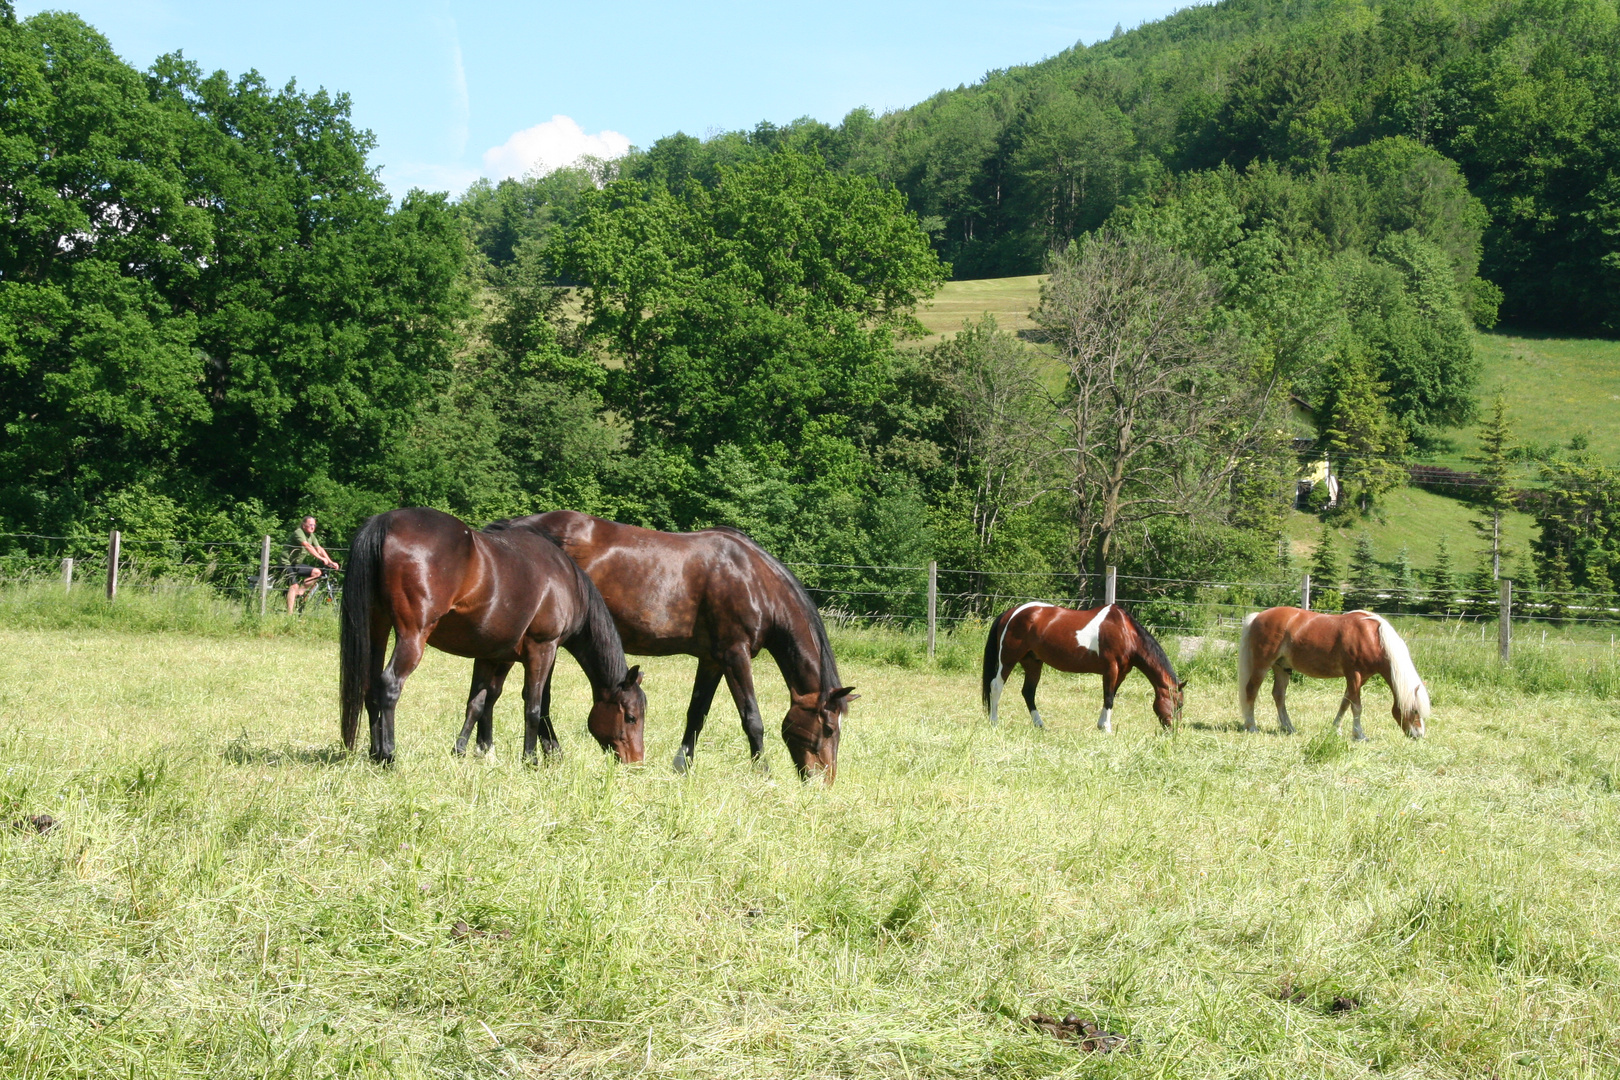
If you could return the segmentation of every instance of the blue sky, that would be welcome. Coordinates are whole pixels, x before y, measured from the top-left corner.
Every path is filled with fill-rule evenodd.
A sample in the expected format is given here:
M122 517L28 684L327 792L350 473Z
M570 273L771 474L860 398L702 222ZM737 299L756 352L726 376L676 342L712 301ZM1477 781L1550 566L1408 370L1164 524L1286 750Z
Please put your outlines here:
M1034 0L830 1L801 5L729 2L665 3L613 0L565 4L486 0L450 3L439 0L276 0L84 0L63 4L17 0L19 16L50 8L73 10L106 35L123 59L143 69L162 53L178 49L206 69L257 70L278 86L293 77L304 88L349 92L355 120L378 136L373 161L396 196L414 186L459 191L479 175L501 176L562 163L585 151L610 156L629 144L644 146L679 129L695 135L809 116L832 122L862 104L879 112L912 104L940 89L976 81L989 70L1033 61L1176 10L1164 0L1064 4Z

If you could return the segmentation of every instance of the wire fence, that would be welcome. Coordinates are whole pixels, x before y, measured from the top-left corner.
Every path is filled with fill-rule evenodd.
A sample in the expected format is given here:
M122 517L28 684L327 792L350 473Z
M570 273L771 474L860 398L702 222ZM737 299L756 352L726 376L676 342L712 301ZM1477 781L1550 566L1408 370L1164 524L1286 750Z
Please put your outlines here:
M1128 605L1154 631L1197 634L1237 630L1246 614L1273 606L1364 607L1446 629L1453 638L1477 630L1483 643L1504 614L1500 595L1493 589L1379 586L1358 591L1344 583L1313 589L1308 574L1292 580L1225 581L1144 575L1102 575L1034 569L967 569L925 565L787 562L825 614L839 623L935 631L982 624L1009 607L1036 601L1077 608L1096 607L1111 599ZM114 536L0 533L0 584L105 590L110 598L119 590L204 591L268 611L269 595L282 596L294 579L289 568L300 561L285 543L263 536L257 541L236 539L152 540ZM1550 643L1613 648L1620 625L1620 600L1608 593L1528 589L1515 591L1505 611L1521 637L1538 634ZM342 575L335 575L328 596L340 594ZM341 563L347 548L327 549Z

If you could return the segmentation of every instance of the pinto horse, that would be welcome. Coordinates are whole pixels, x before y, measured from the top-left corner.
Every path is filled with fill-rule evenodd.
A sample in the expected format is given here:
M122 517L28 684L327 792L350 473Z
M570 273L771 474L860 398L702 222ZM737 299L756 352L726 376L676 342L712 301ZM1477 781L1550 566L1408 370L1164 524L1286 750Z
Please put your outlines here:
M1247 732L1257 731L1253 707L1268 668L1273 672L1273 697L1283 733L1294 731L1284 703L1292 671L1316 678L1344 678L1347 686L1334 722L1338 731L1346 708L1353 710L1355 740L1366 740L1362 725L1361 686L1370 675L1382 676L1393 692L1392 715L1404 733L1413 738L1423 738L1430 707L1428 692L1420 678L1404 641L1385 619L1364 609L1341 614L1319 613L1292 607L1275 607L1245 617L1240 645L1238 682L1241 708Z
M1180 681L1162 647L1134 617L1117 605L1079 611L1041 602L1031 602L1005 612L992 623L983 655L982 696L992 724L997 722L1000 697L1013 667L1021 663L1025 671L1022 693L1034 727L1044 727L1034 698L1044 664L1063 671L1101 674L1103 681L1103 705L1098 722L1099 730L1112 731L1111 718L1117 689L1132 668L1140 670L1155 687L1154 711L1167 731L1180 719L1185 681Z
M673 762L678 772L687 770L720 680L724 678L739 712L752 757L763 764L763 722L753 684L752 662L762 649L771 653L786 682L791 701L780 731L801 778L819 772L829 786L835 778L842 719L857 695L841 681L818 609L796 577L754 541L737 530L720 527L689 533L667 533L616 523L573 511L554 511L510 523L532 528L556 541L600 589L628 652L638 655L692 654L699 661L682 740Z
M537 533L498 522L479 532L437 509L408 508L377 515L366 521L352 543L341 614L341 731L346 748L354 750L362 702L370 720L370 754L375 761L392 762L395 752L394 713L404 682L420 662L426 644L475 661L465 724L454 750L461 754L476 723L480 750L489 750L493 741L493 708L513 663L524 665L525 760L535 759L537 741L548 755L560 749L549 714L549 681L559 644L575 656L594 690L587 727L600 744L628 763L642 760L645 701L639 669L627 669L622 644L606 606L593 584L555 544ZM383 660L391 630L395 636L395 651L385 668Z

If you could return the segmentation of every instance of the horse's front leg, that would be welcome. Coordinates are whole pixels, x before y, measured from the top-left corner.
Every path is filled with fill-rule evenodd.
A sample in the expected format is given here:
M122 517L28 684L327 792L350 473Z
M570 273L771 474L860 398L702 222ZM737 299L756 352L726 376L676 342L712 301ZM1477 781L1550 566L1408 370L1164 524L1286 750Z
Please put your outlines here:
M1097 727L1104 732L1112 732L1111 718L1118 687L1130 669L1110 666L1103 674L1103 706L1099 715Z
M1295 730L1286 708L1286 695L1290 684L1291 672L1278 664L1273 671L1273 689L1272 694L1277 711L1280 730L1285 734L1292 734Z
M1022 663L1025 675L1022 690L1022 695L1028 709L1032 725L1036 728L1043 728L1044 724L1036 706L1036 692L1043 669L1043 662L1031 654L1024 659Z
M523 693L525 708L525 734L523 756L524 762L533 763L537 762L537 745L548 757L559 752L560 748L549 713L549 682L557 651L557 641L527 642L522 657L525 675Z
M500 695L512 663L480 659L475 660L464 725L455 743L453 753L460 756L465 754L467 743L476 724L477 727L477 751L487 753L493 745L493 708Z
M1353 719L1353 741L1367 741L1362 724L1362 712L1361 689L1364 678L1359 672L1352 672L1347 676L1345 698L1340 711L1342 716L1344 704L1348 704L1352 711Z
M751 660L745 648L738 646L725 659L724 673L727 684L739 712L742 727L749 744L750 755L763 773L770 771L764 754L763 723L752 679Z
M703 728L715 694L725 671L721 666L711 661L700 660L688 708L685 729L674 758L673 764L676 771L682 773L689 769L695 756L695 744Z

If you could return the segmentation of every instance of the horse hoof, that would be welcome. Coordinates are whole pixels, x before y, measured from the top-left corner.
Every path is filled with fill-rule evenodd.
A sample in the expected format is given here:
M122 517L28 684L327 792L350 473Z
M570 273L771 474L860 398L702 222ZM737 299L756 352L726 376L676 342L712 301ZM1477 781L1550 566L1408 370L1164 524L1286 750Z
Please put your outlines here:
M691 760L683 748L676 751L672 763L673 770L678 774L685 774L691 767Z
M1370 741L1370 738L1364 734L1358 734L1352 737L1354 742L1366 742Z

